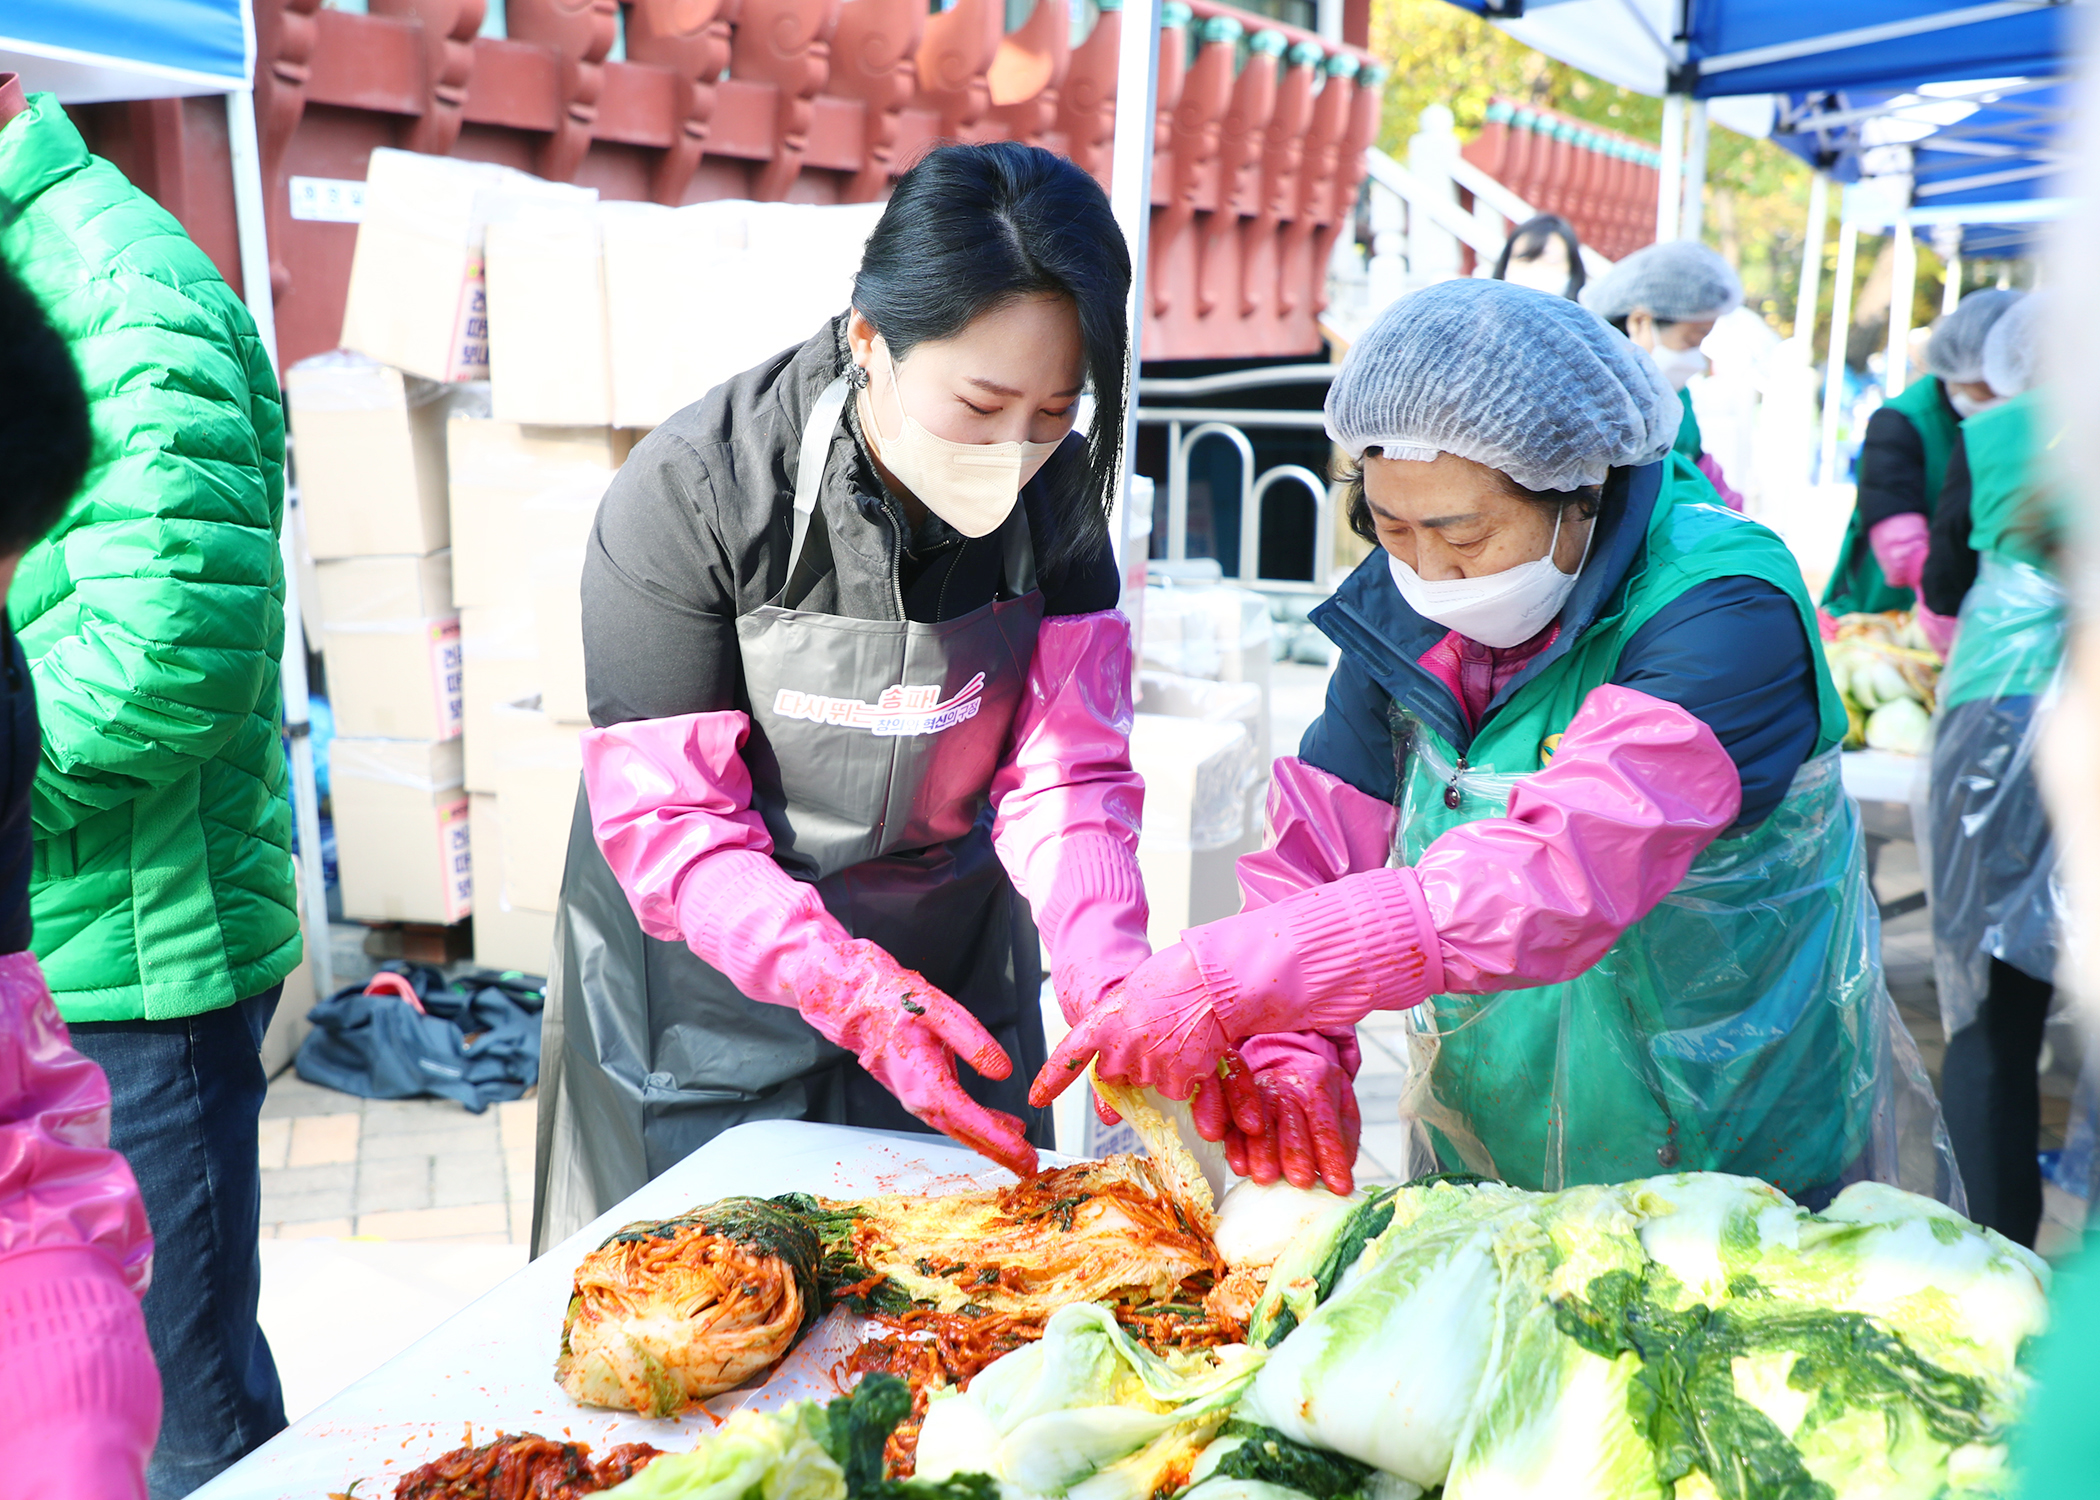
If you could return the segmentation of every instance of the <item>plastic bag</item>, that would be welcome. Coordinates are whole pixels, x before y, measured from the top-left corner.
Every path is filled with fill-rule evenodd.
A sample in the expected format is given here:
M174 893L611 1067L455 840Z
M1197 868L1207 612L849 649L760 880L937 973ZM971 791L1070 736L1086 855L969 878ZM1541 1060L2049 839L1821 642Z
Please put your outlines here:
M2035 567L1987 554L1962 612L1962 630L1944 676L1941 709L1933 744L1927 818L1936 979L1943 1026L1950 1037L1974 1022L1988 987L1989 960L1994 957L2037 979L2053 982L2066 902L2035 761L2063 654L2065 611L2062 589Z
M536 977L480 971L450 982L432 966L389 963L367 986L343 988L309 1013L314 1029L300 1046L295 1067L303 1080L364 1098L398 1099L433 1095L457 1100L471 1113L481 1113L492 1103L517 1099L538 1080L544 981Z
M1672 1170L1718 1170L1763 1178L1814 1208L1851 1182L1873 1178L1966 1207L1935 1095L1881 975L1879 911L1868 884L1858 808L1844 792L1836 750L1803 764L1781 805L1757 828L1710 844L1678 887L1582 975L1567 983L1485 996L1438 995L1413 1010L1401 1114L1415 1140L1408 1171L1464 1168L1535 1190L1620 1181ZM1412 863L1443 830L1474 818L1503 816L1519 776L1456 771L1420 733L1414 736L1397 857ZM1445 787L1459 791L1459 808L1446 809Z

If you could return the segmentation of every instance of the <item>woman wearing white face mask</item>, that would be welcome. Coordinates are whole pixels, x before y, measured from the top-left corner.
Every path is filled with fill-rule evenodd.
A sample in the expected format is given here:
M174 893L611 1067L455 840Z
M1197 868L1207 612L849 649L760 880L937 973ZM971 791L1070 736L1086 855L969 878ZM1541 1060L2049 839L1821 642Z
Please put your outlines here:
M1651 245L1621 260L1601 279L1585 288L1580 300L1648 353L1665 379L1678 394L1682 412L1675 450L1696 466L1730 509L1741 510L1742 499L1728 484L1718 461L1705 451L1689 390L1691 378L1712 372L1702 347L1719 319L1742 304L1742 288L1736 273L1719 254L1693 241L1673 241Z
M1462 1167L1536 1190L1694 1169L1755 1174L1815 1203L1861 1175L1935 1189L1938 1161L1897 1161L1894 1105L1912 1055L1883 984L1859 826L1835 764L1847 723L1814 640L1814 614L1796 563L1776 535L1710 504L1705 484L1671 449L1680 408L1649 360L1582 308L1498 281L1451 281L1403 298L1352 347L1327 400L1328 433L1362 465L1350 498L1351 524L1380 547L1312 617L1341 651L1326 707L1294 758L1277 762L1265 850L1240 861L1243 914L1198 929L1153 958L1054 1052L1033 1096L1041 1103L1085 1064L1197 1100L1196 1122L1254 1176L1350 1186L1354 1024L1374 1009L1407 1009L1417 1031L1402 1117L1412 1126L1408 1161L1378 1158L1395 1175ZM1213 1070L1230 1049L1246 1063L1266 1111L1248 1107ZM1930 1099L1906 1117L1931 1127Z
M936 149L901 179L864 253L851 308L805 342L709 393L641 442L602 502L583 577L584 633L592 717L547 1009L536 1244L566 1235L730 1125L770 1117L947 1132L1019 1173L1031 1173L1049 1121L1025 1104L1026 1083L1043 1058L1039 930L1061 1003L1076 1018L1150 952L1135 850L1142 787L1130 768L1131 650L1105 518L1121 437L1129 260L1103 192L1086 173L1044 150L1004 143ZM1074 428L1083 390L1096 397L1090 432Z
M1983 372L1983 353L1989 331L2022 294L1993 288L1973 292L1934 324L1926 355L1927 372L1871 415L1859 452L1855 508L1821 606L1830 615L1910 609L1915 603L1930 549L1930 526L1961 441L1960 422L1996 400ZM1928 629L1950 632L1928 616Z

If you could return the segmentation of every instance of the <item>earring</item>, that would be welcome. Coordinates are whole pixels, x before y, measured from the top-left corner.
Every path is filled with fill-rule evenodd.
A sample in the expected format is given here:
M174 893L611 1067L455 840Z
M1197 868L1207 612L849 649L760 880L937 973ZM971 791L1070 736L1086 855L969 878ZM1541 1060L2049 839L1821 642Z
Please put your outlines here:
M848 378L851 385L858 390L868 389L869 375L866 367L856 362L849 362Z

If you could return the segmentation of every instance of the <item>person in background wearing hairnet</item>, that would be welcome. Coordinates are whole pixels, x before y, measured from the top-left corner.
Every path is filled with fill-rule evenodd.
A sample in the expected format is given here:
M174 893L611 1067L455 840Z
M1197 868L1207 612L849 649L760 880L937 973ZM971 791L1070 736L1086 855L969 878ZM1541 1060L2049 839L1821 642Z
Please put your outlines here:
M1972 478L1965 445L1967 416L1956 431L1930 522L1928 548L1917 589L1919 621L1932 645L1944 659L1950 652L1956 635L1960 608L1979 573L1979 557L1972 543ZM1985 339L1982 369L1990 397L1968 415L1979 415L2021 394L2031 385L2038 341L2033 320L2034 310L2024 297L1996 321Z
M1912 609L1929 548L1929 527L1963 420L1994 399L1982 371L1983 344L1993 324L2019 298L2019 293L1988 289L1973 292L1934 325L1926 356L1929 377L1917 380L1879 408L1869 420L1859 455L1855 507L1821 606L1830 615Z
M1584 289L1580 301L1651 355L1661 373L1678 395L1682 413L1674 449L1700 470L1729 509L1741 510L1742 498L1727 483L1719 462L1705 452L1689 391L1690 378L1710 372L1710 363L1700 349L1718 319L1742 304L1742 288L1736 273L1720 255L1696 242L1678 241L1653 244L1619 261L1604 277Z
M1814 611L1795 560L1774 533L1710 503L1709 488L1673 448L1682 408L1651 360L1581 307L1495 280L1437 283L1394 304L1350 350L1326 400L1326 430L1361 466L1348 495L1352 527L1379 547L1312 616L1341 652L1322 716L1274 771L1266 848L1240 860L1243 913L1184 933L1077 1025L1038 1077L1033 1099L1045 1102L1085 1067L1195 1101L1197 1126L1248 1176L1352 1187L1354 1026L1372 1010L1411 1008L1430 1063L1410 1101L1420 1155L1535 1190L1700 1168L1758 1175L1815 1204L1855 1176L1888 1174L1873 1128L1904 1044L1883 984L1859 826L1835 765L1846 716L1815 644Z
M1559 215L1547 213L1534 216L1514 230L1500 252L1493 273L1496 278L1578 301L1588 277L1580 255L1580 241L1573 226Z
M1975 583L1962 594L1927 599L1933 608L1959 612L1960 628L1941 681L1930 785L1933 926L1937 988L1947 1043L1942 1079L1947 1121L1974 1219L2023 1244L2033 1245L2044 1207L2036 1150L2040 1119L2039 1058L2052 1001L2058 949L2055 840L2036 776L2037 701L2050 689L2064 655L2067 610L2057 570L2065 519L2046 453L2062 426L2046 414L2034 371L2046 303L2029 296L1998 318L1981 353L1981 372L1999 401L1961 423L1970 480L1963 550L1973 550ZM1942 550L1935 517L1935 556Z

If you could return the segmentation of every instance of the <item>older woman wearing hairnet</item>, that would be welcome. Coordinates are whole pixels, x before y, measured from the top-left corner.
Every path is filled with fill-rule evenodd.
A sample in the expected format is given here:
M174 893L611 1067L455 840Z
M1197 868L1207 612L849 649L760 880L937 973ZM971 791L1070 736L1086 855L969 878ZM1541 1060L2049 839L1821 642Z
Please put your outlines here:
M1915 381L1871 415L1859 454L1856 505L1821 605L1831 615L1911 609L1929 551L1929 527L1959 435L1959 423L1995 399L1982 369L1983 347L1993 325L2022 295L2016 292L1988 289L1973 292L1935 323L1925 357L1930 376Z
M1846 718L1814 642L1814 614L1796 563L1776 535L1723 509L1673 448L1681 407L1649 359L1583 308L1506 282L1467 280L1437 284L1394 304L1351 349L1326 401L1327 431L1362 467L1348 502L1353 527L1379 547L1312 617L1341 650L1323 715L1274 773L1266 848L1241 860L1242 914L1186 932L1073 1030L1036 1081L1039 1103L1085 1067L1195 1101L1197 1126L1256 1179L1352 1186L1354 1026L1374 1009L1407 1010L1415 1037L1406 1103L1413 1159L1389 1169L1464 1168L1535 1190L1701 1168L1757 1175L1816 1202L1852 1178L1894 1174L1894 1089L1908 1045L1883 988L1858 824L1835 764ZM1937 1187L1929 1160L1908 1184Z
M1682 415L1674 450L1696 465L1731 509L1742 509L1741 497L1727 483L1718 461L1706 453L1688 388L1692 376L1711 372L1702 347L1718 320L1742 304L1742 288L1736 273L1719 254L1696 242L1678 241L1654 244L1622 259L1601 280L1586 287L1579 300L1646 351L1678 395Z
M2031 1246L2044 1208L2035 1146L2040 1123L2039 1061L2058 959L2057 864L2050 821L2037 782L2034 756L2041 718L2036 709L2063 660L2067 621L2057 562L2064 531L2061 496L2045 454L2062 427L2050 418L2034 379L2046 302L2029 296L1999 318L1987 337L1980 365L1999 403L1964 420L1961 435L1971 482L1965 498L1950 490L1942 501L1966 514L1960 546L1973 552L1973 586L1932 602L1959 615L1960 625L1941 684L1930 784L1933 926L1938 1000L1948 1041L1942 1075L1948 1126L1975 1220ZM1934 558L1950 542L1934 517ZM1928 587L1946 569L1928 569Z

